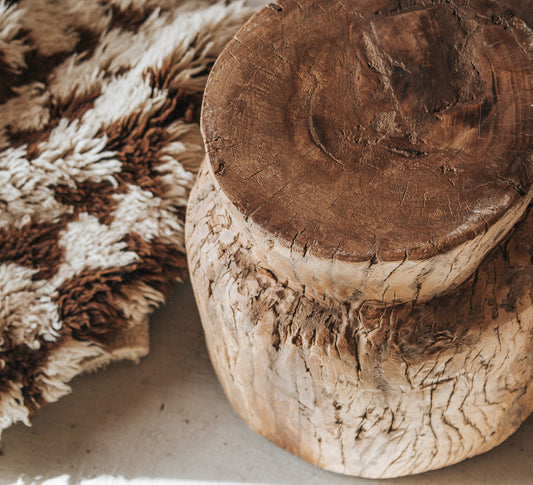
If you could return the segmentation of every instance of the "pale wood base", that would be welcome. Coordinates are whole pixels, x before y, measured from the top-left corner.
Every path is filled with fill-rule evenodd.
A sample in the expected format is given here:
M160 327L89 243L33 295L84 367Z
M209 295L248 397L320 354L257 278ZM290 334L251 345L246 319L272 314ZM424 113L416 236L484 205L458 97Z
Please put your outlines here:
M532 301L533 215L530 209L509 238L484 261L474 275L453 292L425 303L378 307L317 298L276 279L275 268L267 268L254 257L240 227L235 227L226 199L213 184L204 164L189 204L186 233L191 276L212 362L231 404L251 428L278 445L323 468L341 473L369 477L390 477L413 474L449 465L493 448L513 433L533 409L533 310Z

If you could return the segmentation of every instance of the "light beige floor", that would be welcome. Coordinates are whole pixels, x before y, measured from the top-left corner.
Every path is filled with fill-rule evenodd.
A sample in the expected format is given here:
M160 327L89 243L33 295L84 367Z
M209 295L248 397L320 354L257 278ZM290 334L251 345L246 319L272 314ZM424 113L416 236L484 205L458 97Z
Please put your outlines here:
M18 425L5 431L0 450L0 483L42 483L58 485L81 483L156 483L175 484L213 482L292 484L352 484L373 483L366 480L344 477L325 472L277 448L248 429L234 413L225 399L209 362L190 286L177 287L168 305L152 318L152 352L138 366L130 363L114 364L104 372L79 378L73 385L74 392L56 404L42 410L34 420L33 428ZM533 484L533 419L530 418L514 436L492 452L447 469L405 479L372 482L394 484Z

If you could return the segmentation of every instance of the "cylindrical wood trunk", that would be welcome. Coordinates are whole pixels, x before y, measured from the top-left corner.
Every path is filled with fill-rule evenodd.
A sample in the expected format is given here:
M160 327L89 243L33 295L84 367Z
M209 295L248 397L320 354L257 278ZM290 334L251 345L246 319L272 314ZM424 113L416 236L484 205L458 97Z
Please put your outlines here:
M205 95L202 126L208 154L188 205L186 236L191 277L213 365L231 403L248 425L271 441L317 465L336 472L369 477L392 477L439 468L491 449L512 434L533 409L533 250L532 233L533 33L501 5L488 0L453 1L315 0L300 3L288 0L262 10L241 29L214 66Z

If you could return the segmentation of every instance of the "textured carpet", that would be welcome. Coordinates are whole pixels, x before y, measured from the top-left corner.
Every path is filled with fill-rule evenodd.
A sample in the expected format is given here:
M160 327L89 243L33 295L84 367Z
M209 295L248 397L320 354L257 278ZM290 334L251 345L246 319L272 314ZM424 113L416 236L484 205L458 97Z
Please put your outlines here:
M183 227L186 200L204 152L198 126L202 93L210 67L229 39L253 11L240 2L148 0L35 0L0 3L0 430L18 421L28 422L37 409L69 392L68 382L77 375L119 359L138 359L148 352L148 315L159 305L172 285L186 275Z

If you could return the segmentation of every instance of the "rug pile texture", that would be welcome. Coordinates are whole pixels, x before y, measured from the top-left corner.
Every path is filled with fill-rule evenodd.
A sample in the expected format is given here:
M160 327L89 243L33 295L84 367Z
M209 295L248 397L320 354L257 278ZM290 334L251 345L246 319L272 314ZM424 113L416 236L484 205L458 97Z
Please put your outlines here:
M148 314L161 303L170 287L186 275L183 224L188 194L204 152L198 125L202 94L209 70L226 43L254 10L242 2L195 0L23 0L19 2L0 0L0 431L19 420L27 424L37 409L71 391L67 383L78 374L120 359L137 360L148 352Z

